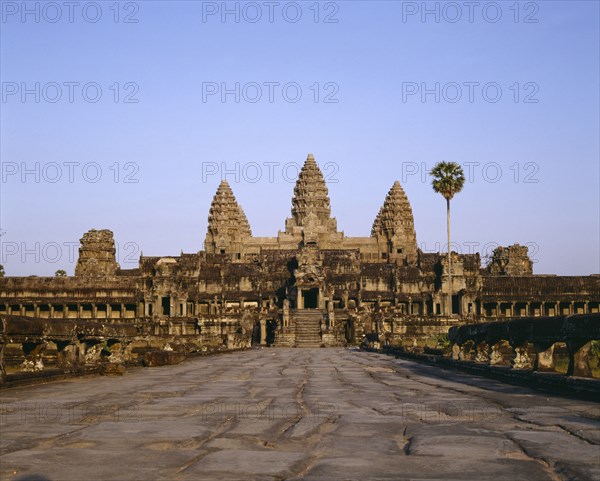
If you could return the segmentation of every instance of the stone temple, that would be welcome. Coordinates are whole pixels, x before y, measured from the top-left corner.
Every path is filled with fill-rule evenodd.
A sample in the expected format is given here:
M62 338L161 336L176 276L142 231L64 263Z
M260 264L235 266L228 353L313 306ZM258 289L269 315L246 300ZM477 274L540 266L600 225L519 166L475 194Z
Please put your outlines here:
M330 201L324 177L312 154L307 156L293 191L291 214L276 237L253 237L249 221L226 181L220 182L210 208L203 251L163 257L141 256L138 269L122 270L116 261L113 234L108 230L91 230L83 235L74 277L6 277L0 279L0 314L50 320L88 320L104 324L135 325L139 332L195 338L199 343L240 347L256 344L279 346L337 346L359 344L364 337L374 334L385 344L409 340L416 345L460 322L477 322L502 318L554 316L600 312L600 278L596 275L579 277L534 275L526 246L497 247L488 265L482 267L479 254L452 254L452 300L447 303L447 254L423 252L418 248L411 205L401 185L396 180L385 197L368 237L348 237L338 230L336 219L331 217Z

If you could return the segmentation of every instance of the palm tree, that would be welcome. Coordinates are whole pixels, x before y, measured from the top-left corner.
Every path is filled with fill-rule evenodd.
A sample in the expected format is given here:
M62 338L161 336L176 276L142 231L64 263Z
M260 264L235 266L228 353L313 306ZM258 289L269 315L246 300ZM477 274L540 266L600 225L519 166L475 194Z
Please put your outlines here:
M447 205L447 220L448 258L448 315L452 316L452 290L450 232L450 201L455 195L461 191L464 185L465 179L464 173L462 167L458 164L454 162L446 162L442 161L435 165L429 174L433 177L432 183L433 191L440 194L446 199Z

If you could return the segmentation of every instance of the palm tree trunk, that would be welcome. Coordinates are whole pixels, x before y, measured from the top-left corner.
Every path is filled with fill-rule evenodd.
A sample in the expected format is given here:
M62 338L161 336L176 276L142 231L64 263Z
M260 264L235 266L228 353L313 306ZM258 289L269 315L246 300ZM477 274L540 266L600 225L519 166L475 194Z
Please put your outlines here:
M452 280L451 257L450 232L450 199L446 199L447 201L447 235L448 243L447 248L448 254L448 308L447 310L448 316L452 316Z

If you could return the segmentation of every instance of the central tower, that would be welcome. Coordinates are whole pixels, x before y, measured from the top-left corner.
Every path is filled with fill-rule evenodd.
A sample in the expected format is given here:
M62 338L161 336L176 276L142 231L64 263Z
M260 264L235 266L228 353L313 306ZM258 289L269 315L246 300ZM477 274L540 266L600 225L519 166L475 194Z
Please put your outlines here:
M286 219L285 230L286 234L290 234L296 236L301 233L306 237L310 237L320 234L329 233L333 234L337 232L337 223L335 218L331 218L330 200L328 194L328 190L323 175L312 154L309 154L299 174L294 190L292 202L291 218Z

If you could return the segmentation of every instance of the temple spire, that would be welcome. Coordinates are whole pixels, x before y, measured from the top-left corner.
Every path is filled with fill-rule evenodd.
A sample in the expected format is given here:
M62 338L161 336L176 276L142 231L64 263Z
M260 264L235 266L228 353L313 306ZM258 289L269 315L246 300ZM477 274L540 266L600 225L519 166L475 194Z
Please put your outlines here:
M244 211L238 203L227 181L222 180L215 194L210 208L208 222L208 229L205 244L206 251L210 253L225 253L229 254L240 253L243 241L251 236L251 229Z
M405 259L411 262L416 259L417 249L416 236L414 228L414 221L411 207L407 197L402 187L398 181L395 181L392 187L389 191L379 212L374 221L371 234L372 237L377 237L380 241L380 250L390 258L398 258Z
M304 228L308 227L333 232L337 231L335 219L331 219L330 201L326 184L321 171L312 154L308 154L307 158L299 174L294 190L294 194L292 200L292 216L286 223L286 231L290 232L296 227Z

